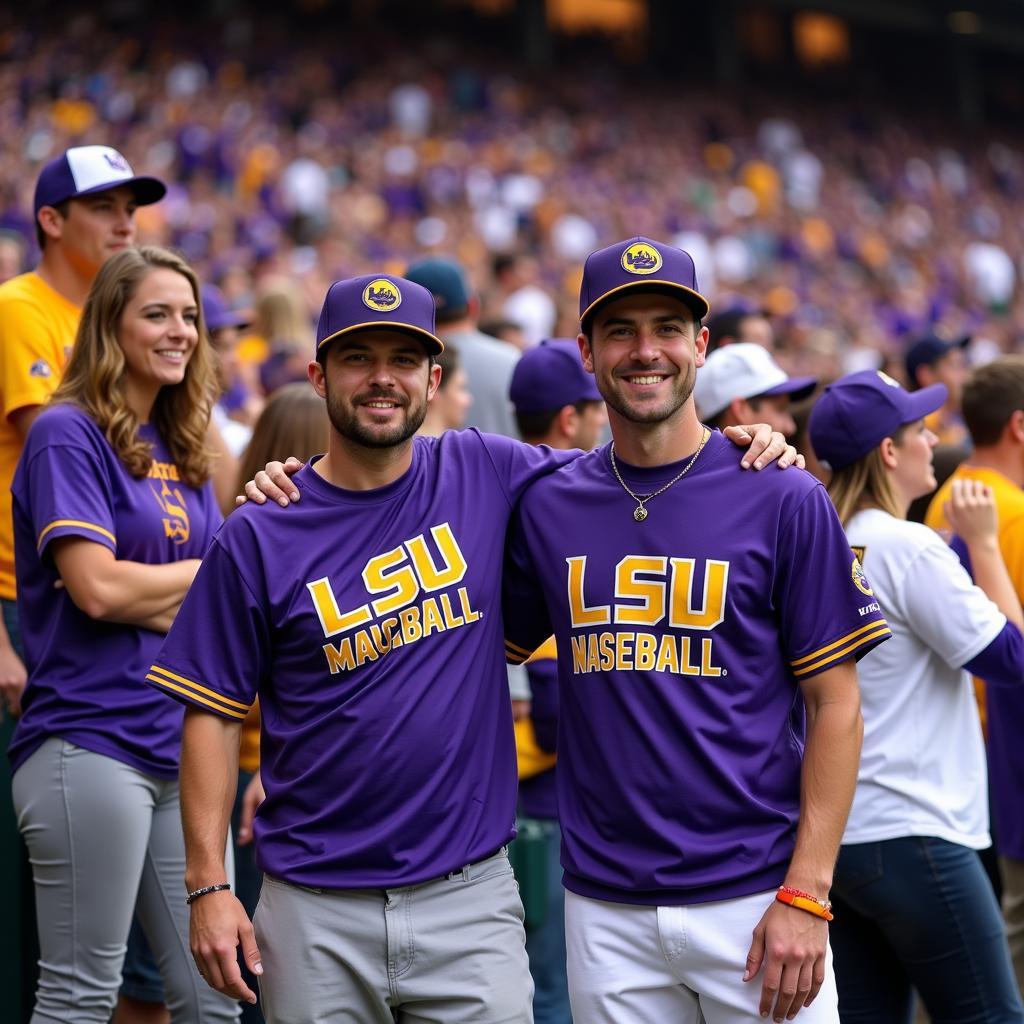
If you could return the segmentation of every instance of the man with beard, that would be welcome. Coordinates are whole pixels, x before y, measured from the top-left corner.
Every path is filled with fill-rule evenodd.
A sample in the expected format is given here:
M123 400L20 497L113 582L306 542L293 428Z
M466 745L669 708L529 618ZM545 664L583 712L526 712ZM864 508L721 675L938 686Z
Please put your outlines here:
M413 437L439 384L433 298L425 288L400 278L376 276L336 282L327 293L317 332L317 360L308 367L312 385L326 401L331 424L328 452L294 477L304 497L295 508L247 506L231 515L212 546L147 680L186 704L181 779L193 955L210 985L252 1002L235 961L237 944L260 983L268 1024L350 1020L364 1022L528 1022L532 994L520 902L504 847L514 834L516 775L511 713L502 648L500 581L505 533L514 503L531 482L577 456L466 430L437 438ZM266 876L254 929L225 883L223 854L237 771L238 727L258 692L262 717L262 776L266 794L255 823L258 861Z
M565 887L568 973L573 1019L591 1024L649 1021L724 1024L791 1017L837 1024L836 990L828 954L828 888L853 792L862 732L854 661L890 634L823 487L810 474L768 472L756 480L739 472L724 437L698 421L692 394L708 346L707 311L688 253L636 237L591 254L581 286L581 355L607 405L613 442L538 480L523 498L513 522L506 573L506 645L511 661L520 662L553 632L557 645L560 700L557 788Z

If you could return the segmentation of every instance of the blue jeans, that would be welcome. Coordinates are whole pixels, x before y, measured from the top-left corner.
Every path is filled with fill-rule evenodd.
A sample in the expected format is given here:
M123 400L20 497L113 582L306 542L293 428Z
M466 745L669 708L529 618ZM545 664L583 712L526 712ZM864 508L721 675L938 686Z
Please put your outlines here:
M543 924L526 932L526 946L535 987L533 1007L535 1024L571 1024L566 968L564 892L561 882L560 848L561 834L557 821L544 819L546 875L545 884L547 899Z
M912 1020L914 988L920 994L933 1024L1024 1024L1024 1012L1012 970L1001 914L978 854L974 850L934 837L910 837L871 843L842 845L832 891L836 917L830 929L842 1024L908 1024Z

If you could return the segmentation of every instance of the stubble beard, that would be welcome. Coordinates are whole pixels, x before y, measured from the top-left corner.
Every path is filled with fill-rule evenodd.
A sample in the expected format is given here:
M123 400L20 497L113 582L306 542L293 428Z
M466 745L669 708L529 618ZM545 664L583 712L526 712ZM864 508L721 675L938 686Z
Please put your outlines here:
M607 405L627 421L640 424L657 424L669 419L690 399L694 388L696 371L694 366L690 363L680 384L675 383L673 393L666 399L667 405L649 408L639 408L629 402L612 386L602 386L602 381L597 377L598 387ZM680 377L676 376L673 381L678 382Z
M348 404L330 390L325 381L326 405L329 419L335 431L345 439L359 446L378 450L400 446L416 434L423 422L427 411L426 394L420 401L412 401L403 407L404 417L401 423L384 431L366 428L358 419L358 404ZM384 394L359 397L359 401L377 398L394 400L396 396Z

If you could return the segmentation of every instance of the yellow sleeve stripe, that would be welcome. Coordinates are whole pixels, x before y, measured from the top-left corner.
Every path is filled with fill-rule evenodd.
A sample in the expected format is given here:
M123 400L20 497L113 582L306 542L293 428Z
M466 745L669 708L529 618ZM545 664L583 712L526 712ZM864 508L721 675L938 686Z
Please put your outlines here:
M521 647L513 643L507 639L505 639L505 644L506 648L510 653L514 652L520 654L524 657L528 657L533 653L532 651Z
M833 649L846 645L860 635L873 631L880 625L885 625L882 621L876 619L860 628L813 652L796 660L791 661L791 666L794 670L811 661L816 661Z
M190 689L206 695L227 706L247 713L251 705L242 703L227 697L189 679L156 665L152 665L150 671L186 686Z
M804 676L845 659L859 648L867 644L890 635L891 631L885 623L875 622L875 631L859 637L847 646L831 653L819 661L794 670L795 677Z
M145 678L161 687L181 694L193 701L205 705L221 714L243 721L246 715L225 707L166 680L160 678L150 673Z
M115 535L101 526L84 521L69 519L58 519L47 525L40 533L37 540L37 550L42 548L44 538L52 531L59 528L68 527L82 528L93 531L107 538L116 545L117 541Z

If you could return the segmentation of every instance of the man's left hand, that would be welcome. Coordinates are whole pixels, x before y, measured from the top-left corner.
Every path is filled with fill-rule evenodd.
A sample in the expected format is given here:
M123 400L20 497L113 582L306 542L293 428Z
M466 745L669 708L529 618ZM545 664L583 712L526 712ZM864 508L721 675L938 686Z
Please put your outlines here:
M757 471L777 460L778 468L784 469L793 464L802 469L806 467L804 457L792 446L788 444L784 435L777 431L773 431L768 424L760 423L725 427L723 432L728 439L738 446L748 448L741 461L742 468L747 469L752 465Z
M828 941L828 926L825 920L805 911L774 901L762 917L754 931L743 980L750 983L764 967L764 976L759 1007L760 1014L766 1018L770 1013L775 1021L792 1020L802 1008L809 1005L818 994L825 978L825 960Z

